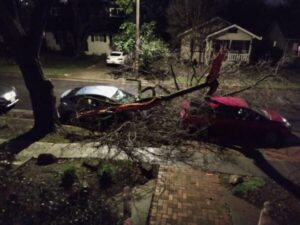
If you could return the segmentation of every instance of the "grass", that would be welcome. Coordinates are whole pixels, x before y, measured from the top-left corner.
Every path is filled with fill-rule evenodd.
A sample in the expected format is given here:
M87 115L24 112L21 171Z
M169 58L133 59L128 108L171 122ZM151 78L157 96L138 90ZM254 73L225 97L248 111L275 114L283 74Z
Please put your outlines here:
M104 55L100 56L86 56L74 59L61 56L53 55L47 55L41 58L41 60L42 67L46 76L56 77L61 76L65 74L75 73L76 72L89 68L89 67L101 62L104 62L105 57ZM6 60L0 59L0 74L11 73L18 75L22 74L18 66L12 61L14 60Z
M91 139L92 136L90 131L84 129L79 127L63 125L63 126L58 128L57 132L51 133L39 141L45 142L54 143L70 143L82 141ZM0 119L0 138L2 139L11 140L27 132L32 128L33 124L33 119L27 119L13 118L1 116Z
M257 177L245 177L242 183L236 185L232 190L233 194L239 194L246 195L247 193L255 191L261 188L265 185L265 182L263 178Z

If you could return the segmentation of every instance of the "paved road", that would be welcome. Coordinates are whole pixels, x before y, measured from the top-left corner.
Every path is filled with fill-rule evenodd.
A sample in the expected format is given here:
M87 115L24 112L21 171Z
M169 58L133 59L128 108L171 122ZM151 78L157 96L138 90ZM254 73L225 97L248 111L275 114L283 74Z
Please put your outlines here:
M100 82L88 81L77 80L55 79L51 79L54 85L54 93L57 98L57 105L59 100L59 96L66 90L72 88L80 86L89 85L94 85L98 84L107 85L113 85L123 89L133 94L137 94L137 83L135 82L113 82L115 81L110 82L104 81ZM29 95L24 83L23 79L21 77L17 77L5 76L1 75L0 78L0 84L11 85L15 86L17 90L20 100L16 106L17 109L31 109L31 105Z

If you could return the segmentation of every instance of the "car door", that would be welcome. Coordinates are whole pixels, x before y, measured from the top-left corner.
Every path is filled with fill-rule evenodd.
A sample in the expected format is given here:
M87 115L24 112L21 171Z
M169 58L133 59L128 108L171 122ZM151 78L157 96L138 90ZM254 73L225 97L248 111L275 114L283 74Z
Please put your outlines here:
M247 137L248 139L253 138L257 139L259 137L265 133L268 128L267 123L268 119L264 117L258 113L250 109L242 109L243 111L240 115L240 122L239 120L240 126L240 132L243 137Z
M105 97L101 96L89 95L85 96L83 96L78 99L77 102L76 111L79 112L94 110L99 109L103 109L107 107L111 106L111 104L109 100Z
M227 106L219 106L214 109L214 115L211 119L211 123L213 128L213 132L216 136L217 135L232 137L236 137L239 132L238 133L239 124L236 117L239 108Z

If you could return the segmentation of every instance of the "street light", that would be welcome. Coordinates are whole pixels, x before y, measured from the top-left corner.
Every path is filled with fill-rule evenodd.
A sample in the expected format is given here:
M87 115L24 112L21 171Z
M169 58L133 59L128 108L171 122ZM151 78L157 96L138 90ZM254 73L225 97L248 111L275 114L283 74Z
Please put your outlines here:
M140 0L136 0L136 37L135 54L135 64L134 68L135 72L135 78L138 78L139 74L139 55L140 37Z

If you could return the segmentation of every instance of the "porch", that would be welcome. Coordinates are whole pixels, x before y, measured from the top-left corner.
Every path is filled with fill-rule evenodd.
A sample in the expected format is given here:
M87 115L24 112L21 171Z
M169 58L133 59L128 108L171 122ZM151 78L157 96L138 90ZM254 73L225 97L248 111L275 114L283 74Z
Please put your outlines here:
M216 40L211 40L207 42L206 55L206 64L208 65L211 60L213 56L213 46L216 44L220 45L220 46L228 51L228 52L226 60L228 62L244 62L248 63L250 61L250 57L252 50L252 40L224 40L214 39Z
M229 52L227 57L227 61L231 62L235 61L236 62L249 62L249 54L245 53L247 54L231 53Z

